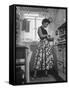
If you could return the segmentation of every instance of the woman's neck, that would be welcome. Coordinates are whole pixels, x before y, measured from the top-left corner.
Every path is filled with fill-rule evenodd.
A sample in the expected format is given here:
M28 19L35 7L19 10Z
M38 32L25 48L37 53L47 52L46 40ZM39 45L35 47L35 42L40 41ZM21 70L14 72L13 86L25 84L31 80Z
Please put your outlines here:
M45 29L46 29L42 24L41 26Z
M44 28L44 26L42 24L41 26Z

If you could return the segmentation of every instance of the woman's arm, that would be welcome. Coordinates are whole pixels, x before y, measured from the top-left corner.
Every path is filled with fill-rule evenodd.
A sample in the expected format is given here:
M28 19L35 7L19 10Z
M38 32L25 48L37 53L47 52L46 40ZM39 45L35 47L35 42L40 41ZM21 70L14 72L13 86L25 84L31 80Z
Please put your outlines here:
M42 32L41 28L38 28L38 33L40 38L44 38L48 36L47 34L43 35Z

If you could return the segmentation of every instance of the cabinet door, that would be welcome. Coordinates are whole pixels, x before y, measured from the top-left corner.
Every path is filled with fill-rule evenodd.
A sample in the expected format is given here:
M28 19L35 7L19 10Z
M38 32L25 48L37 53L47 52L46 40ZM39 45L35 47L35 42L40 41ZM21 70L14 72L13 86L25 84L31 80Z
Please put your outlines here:
M16 59L21 59L25 58L25 48L23 47L16 47Z
M25 52L26 54L25 50L26 52L26 48L24 47L16 47L16 84L22 84L26 83L26 59L25 56L26 58Z

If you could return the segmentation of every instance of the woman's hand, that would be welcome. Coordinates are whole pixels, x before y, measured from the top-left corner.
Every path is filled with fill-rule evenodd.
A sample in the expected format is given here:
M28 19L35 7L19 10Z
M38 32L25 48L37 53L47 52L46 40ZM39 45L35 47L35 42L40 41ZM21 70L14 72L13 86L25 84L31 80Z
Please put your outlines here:
M49 35L47 35L47 38L51 38L51 36Z
M49 41L53 41L55 39L53 38L49 35L48 34L47 38Z

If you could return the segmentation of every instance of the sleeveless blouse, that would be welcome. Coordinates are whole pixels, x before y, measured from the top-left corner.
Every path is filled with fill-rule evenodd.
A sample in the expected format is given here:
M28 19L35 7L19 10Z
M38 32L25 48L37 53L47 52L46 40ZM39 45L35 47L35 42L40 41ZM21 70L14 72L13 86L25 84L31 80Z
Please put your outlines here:
M40 27L43 35L44 35L48 34L46 30L41 26L42 27ZM39 32L38 34L41 40L45 39L47 37L40 37Z

